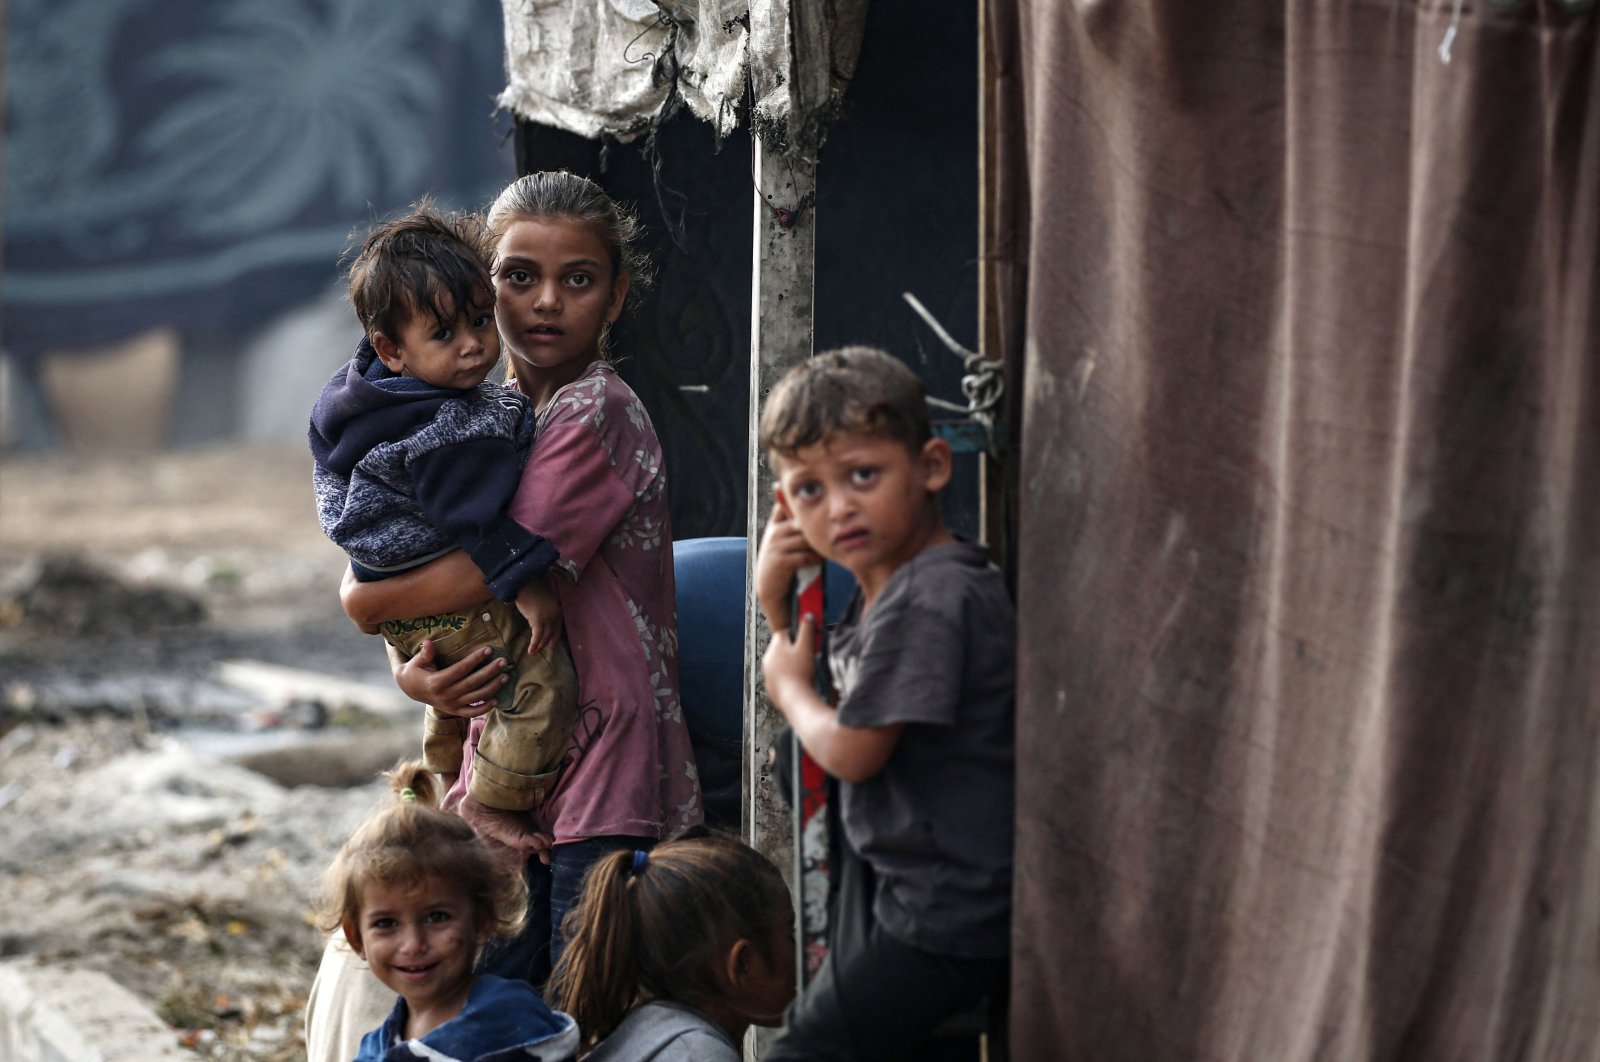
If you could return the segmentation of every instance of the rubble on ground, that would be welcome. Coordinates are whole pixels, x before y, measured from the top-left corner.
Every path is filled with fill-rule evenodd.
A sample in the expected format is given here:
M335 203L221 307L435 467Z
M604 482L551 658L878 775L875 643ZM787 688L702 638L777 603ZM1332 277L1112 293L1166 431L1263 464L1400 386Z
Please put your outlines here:
M314 883L346 835L384 796L376 772L417 751L421 718L353 703L338 684L365 683L393 692L380 642L357 633L338 610L336 588L344 560L317 527L304 448L237 450L3 461L0 506L0 897L0 958L103 972L145 1002L199 1058L275 1062L302 1058L302 1007L322 946L308 919ZM279 696L229 680L227 661L245 661L256 674L285 668L328 677L326 697L302 689Z
M206 609L195 594L164 585L141 586L122 580L102 566L74 553L63 553L31 558L0 587L0 624L33 637L71 637L122 631L192 626L203 621Z

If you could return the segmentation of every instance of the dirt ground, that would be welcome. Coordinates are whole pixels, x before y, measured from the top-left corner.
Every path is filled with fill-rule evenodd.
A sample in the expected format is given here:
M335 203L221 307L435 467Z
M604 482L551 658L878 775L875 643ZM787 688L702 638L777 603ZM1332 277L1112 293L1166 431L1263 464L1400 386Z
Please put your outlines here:
M381 796L374 772L415 750L419 719L362 712L336 697L291 699L240 690L218 676L220 660L253 660L358 680L392 692L380 643L357 632L338 611L336 586L344 561L315 524L308 456L302 447L229 447L200 452L0 459L0 896L0 957L100 969L144 998L200 1056L231 1059L299 1059L301 1010L321 945L307 918L315 880L344 836Z

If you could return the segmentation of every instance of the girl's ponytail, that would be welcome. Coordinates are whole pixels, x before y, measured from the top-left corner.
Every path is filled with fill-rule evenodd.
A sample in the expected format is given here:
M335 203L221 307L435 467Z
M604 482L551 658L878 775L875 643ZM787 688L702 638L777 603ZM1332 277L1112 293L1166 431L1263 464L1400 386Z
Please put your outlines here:
M600 858L586 874L581 901L568 913L562 929L566 945L552 975L547 995L553 1006L570 1014L577 1022L587 1050L610 1034L634 1006L641 1002L638 980L639 913L633 889L633 852L617 851Z
M618 850L600 859L585 878L582 895L563 926L567 944L551 980L549 999L577 1020L587 1051L611 1034L631 1009L648 1000L678 1001L693 1006L716 1000L724 990L716 972L735 941L748 939L769 959L773 919L789 907L788 889L772 862L736 839L697 827L644 853Z
M440 805L439 780L419 761L405 761L384 774L397 801L402 804L416 804L435 809Z

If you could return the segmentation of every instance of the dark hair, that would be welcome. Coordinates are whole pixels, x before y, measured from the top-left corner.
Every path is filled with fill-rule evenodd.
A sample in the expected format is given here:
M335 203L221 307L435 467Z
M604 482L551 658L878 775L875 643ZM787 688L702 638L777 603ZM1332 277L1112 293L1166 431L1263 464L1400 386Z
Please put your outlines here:
M472 309L493 307L494 293L488 262L487 234L480 217L470 213L441 211L424 199L407 213L374 226L348 267L348 296L369 337L380 332L394 340L411 317L427 312L442 323Z
M635 213L615 201L593 181L566 171L541 171L522 176L502 190L487 211L487 232L492 243L497 243L514 221L525 219L562 219L588 224L609 253L613 276L627 274L630 278L629 301L649 286L649 259L639 245L643 229Z
M358 925L361 890L371 882L392 886L433 877L447 880L465 889L482 930L490 937L514 936L521 928L526 912L526 885L521 875L501 868L487 845L462 818L438 808L438 782L421 763L411 760L385 773L396 800L360 825L342 847L324 875L315 904L316 925L328 932L347 922Z
M657 999L688 1003L716 999L720 992L716 971L720 958L738 939L748 940L770 961L773 924L789 907L789 891L774 863L738 839L697 827L642 854L624 850L607 854L588 871L579 901L562 924L566 945L551 979L546 998L577 1020L586 1049L609 1036L630 1010L646 1000Z
M857 432L898 441L915 450L933 437L924 388L915 374L902 362L878 348L851 346L819 354L788 371L773 389L760 418L760 444L770 458L794 456L800 449L825 441L829 436L840 431Z

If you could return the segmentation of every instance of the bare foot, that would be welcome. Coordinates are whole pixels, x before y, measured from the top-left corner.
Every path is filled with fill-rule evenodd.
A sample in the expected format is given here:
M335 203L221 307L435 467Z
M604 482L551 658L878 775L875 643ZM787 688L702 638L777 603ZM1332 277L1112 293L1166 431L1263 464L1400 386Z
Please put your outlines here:
M537 854L542 863L549 864L549 851L553 840L549 835L534 829L527 813L493 808L482 804L470 796L464 796L455 810L481 836L520 853L525 859L528 855Z

